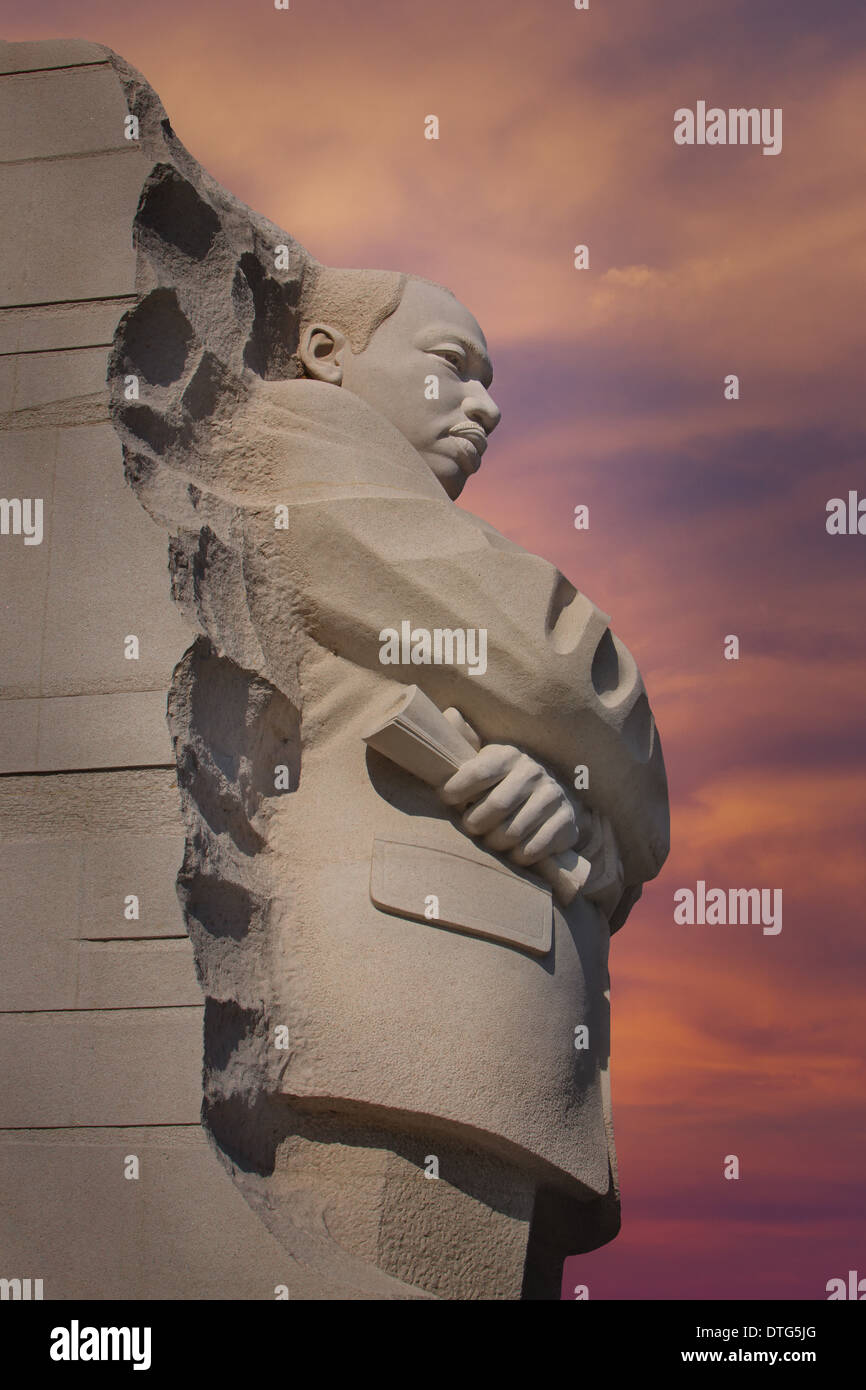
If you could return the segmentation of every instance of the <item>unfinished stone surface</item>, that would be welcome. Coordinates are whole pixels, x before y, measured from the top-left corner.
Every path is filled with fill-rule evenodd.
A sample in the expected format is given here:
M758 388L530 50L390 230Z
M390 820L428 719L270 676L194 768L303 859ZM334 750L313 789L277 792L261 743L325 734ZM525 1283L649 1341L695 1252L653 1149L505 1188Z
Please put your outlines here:
M9 604L9 631L22 649L3 676L8 730L1 769L20 796L21 867L43 852L53 882L79 882L77 904L49 892L33 908L38 932L19 931L6 1043L15 1073L0 1101L0 1126L35 1127L192 1126L199 1087L201 1007L192 1001L189 954L166 902L167 865L179 826L168 744L158 734L166 695L186 841L177 885L203 997L204 1122L215 1154L195 1147L175 1197L198 1182L200 1221L217 1229L229 1208L243 1244L233 1296L274 1297L263 1272L281 1251L292 1298L558 1298L562 1259L611 1239L620 1222L609 1101L608 943L667 854L667 800L660 746L637 667L598 609L552 567L455 504L499 419L481 327L447 290L395 272L332 271L217 185L183 148L148 83L106 48L76 44L8 45L2 66L23 100L70 114L55 147L20 120L21 165L9 166L0 327L19 365L0 379L4 426L33 449L16 455L18 495L45 494L50 565L37 547L1 550L27 613ZM415 684L465 750L451 779L430 779L365 742ZM171 1199L143 1202L138 1238L117 1217L127 1199L121 1186L95 1239L140 1241L148 1271L124 1293L107 1277L103 1297L161 1286L158 1222L172 1227ZM53 275L19 209L43 206L81 228L74 252ZM126 845L128 893L143 885L140 940L123 923L111 836ZM32 1068L33 1018L62 1033L66 1069ZM197 1252L186 1287L165 1272L170 1297L218 1296ZM125 633L142 637L140 661L122 660ZM120 317L102 388L111 303ZM572 792L576 765L589 767L589 791ZM122 136L126 112L139 120L138 140ZM168 555L174 604L161 584Z
M42 538L26 545L11 511L0 528L0 917L4 969L0 973L0 1277L42 1279L46 1298L216 1297L273 1298L275 1282L286 1282L285 1256L267 1263L272 1238L215 1163L200 1129L202 998L175 886L184 840L165 704L171 671L193 637L171 600L164 535L139 505L123 480L120 444L108 419L107 358L118 316L137 301L131 223L148 163L140 147L124 139L124 89L103 48L80 41L0 45L0 498L42 501ZM139 1180L124 1179L124 1155L152 1153L156 1141L159 1163L143 1158ZM139 659L124 658L125 635L139 636ZM175 1142L182 1132L196 1141L189 1148Z
M667 802L660 748L639 672L602 613L554 569L454 504L498 421L486 344L476 321L445 289L392 271L332 271L216 185L179 144L147 84L130 74L126 91L154 164L135 215L139 301L120 322L110 369L113 417L123 440L127 476L147 512L168 531L176 602L202 635L176 669L169 704L188 837L180 890L205 995L205 1119L239 1186L289 1251L333 1293L348 1281L372 1296L557 1297L562 1258L611 1238L619 1222L609 1109L608 941L667 854ZM364 742L412 683L470 748L459 771L443 785ZM577 763L590 767L590 791L579 803L569 790ZM407 623L419 654L383 654ZM468 661L464 645L484 631L484 660ZM437 635L448 634L453 658L433 659ZM584 886L563 892L556 865ZM384 870L383 844L404 846ZM332 1204L325 1237L317 1215Z

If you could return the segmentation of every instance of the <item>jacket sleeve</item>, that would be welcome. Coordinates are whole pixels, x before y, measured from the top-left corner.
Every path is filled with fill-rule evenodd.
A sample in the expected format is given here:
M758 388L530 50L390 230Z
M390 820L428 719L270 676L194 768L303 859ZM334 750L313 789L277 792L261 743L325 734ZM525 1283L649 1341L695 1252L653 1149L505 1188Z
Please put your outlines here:
M660 745L640 674L631 655L608 628L608 618L548 562L522 549L449 501L401 494L377 495L361 488L355 495L314 497L290 505L288 529L275 531L272 507L245 512L243 543L244 579L250 613L270 669L278 678L281 660L280 624L300 624L316 642L361 667L380 671L381 632L408 620L414 629L487 629L487 669L473 676L464 666L411 665L401 678L418 684L441 708L456 705L485 741L513 743L545 764L569 787L577 765L588 767L587 801L611 822L623 862L626 890L619 912L627 911L643 882L657 874L667 854L669 829L666 780Z

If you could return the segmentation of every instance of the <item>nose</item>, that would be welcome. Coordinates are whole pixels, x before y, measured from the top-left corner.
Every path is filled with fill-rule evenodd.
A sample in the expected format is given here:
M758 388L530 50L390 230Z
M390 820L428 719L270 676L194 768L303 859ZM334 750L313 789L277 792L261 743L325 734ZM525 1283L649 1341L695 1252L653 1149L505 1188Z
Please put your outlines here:
M462 408L465 415L469 420L481 424L488 434L497 426L501 418L501 412L486 389L481 383L476 381L471 384L470 392L464 399Z

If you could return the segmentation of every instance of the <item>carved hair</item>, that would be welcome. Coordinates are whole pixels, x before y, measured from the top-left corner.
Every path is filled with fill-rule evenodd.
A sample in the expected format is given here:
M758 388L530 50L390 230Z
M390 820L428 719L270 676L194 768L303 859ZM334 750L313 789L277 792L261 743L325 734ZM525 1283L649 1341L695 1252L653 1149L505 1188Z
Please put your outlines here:
M300 337L311 323L319 322L337 328L345 334L351 348L356 355L364 351L376 330L399 306L408 283L414 281L430 285L449 294L454 294L445 287L415 275L393 271L334 268L315 264L306 271L300 305L299 328Z
M404 273L392 271L348 269L314 266L306 273L300 306L300 336L312 322L326 323L344 333L353 352L359 354L366 348L375 331L398 307L410 276Z

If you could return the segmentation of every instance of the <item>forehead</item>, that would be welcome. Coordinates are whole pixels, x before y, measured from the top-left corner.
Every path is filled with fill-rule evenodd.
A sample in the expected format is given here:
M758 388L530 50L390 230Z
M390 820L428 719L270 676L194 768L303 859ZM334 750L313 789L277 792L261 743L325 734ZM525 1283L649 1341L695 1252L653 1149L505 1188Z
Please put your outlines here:
M451 293L439 287L410 279L407 284L399 306L392 318L402 320L403 325L412 332L428 326L451 327L475 339L479 346L486 348L486 342L481 329L474 317Z
M485 337L477 321L467 308L449 292L436 286L409 279L397 311L389 319L394 327L408 334L421 345L429 338L449 338L457 342L479 359L479 365L489 371L490 365Z

